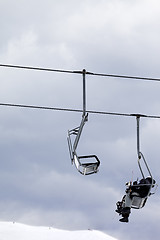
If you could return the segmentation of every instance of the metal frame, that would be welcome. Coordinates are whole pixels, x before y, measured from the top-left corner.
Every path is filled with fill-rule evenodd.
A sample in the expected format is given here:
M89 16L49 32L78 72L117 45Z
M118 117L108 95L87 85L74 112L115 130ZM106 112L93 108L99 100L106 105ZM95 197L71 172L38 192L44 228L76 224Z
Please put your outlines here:
M74 163L77 169L81 174L85 175L89 175L97 172L100 164L100 162L97 156L96 155L78 156L76 152L77 147L82 133L83 128L85 124L88 120L88 113L86 113L86 86L85 81L86 71L84 68L82 72L83 78L83 110L82 119L80 125L80 126L68 131L68 135L67 139L68 143L70 156L72 164ZM94 161L90 162L84 162L82 161L86 159L94 159ZM75 138L73 144L72 143L71 135L72 137L74 134Z
M152 175L147 163L144 156L140 150L140 119L141 115L136 115L137 125L137 147L138 161L138 165L143 179L145 179L145 177L141 164L142 159L143 161L145 166L148 172L150 177L151 177L152 183L151 181L150 187L148 191L148 193L146 197L140 197L138 193L134 192L133 191L132 200L132 205L131 207L135 209L139 209L143 207L144 207L145 204L148 198L151 194L151 188L156 185L154 184ZM149 185L147 184L142 184L145 185ZM136 186L135 184L134 186Z
M140 150L140 129L139 131L140 127L140 115L137 115L136 119L137 121L137 147L138 161L138 165L143 178L145 178L144 173L142 169L140 161L143 160L144 163L149 174L149 175L152 179L153 181L153 178L150 170L144 156Z

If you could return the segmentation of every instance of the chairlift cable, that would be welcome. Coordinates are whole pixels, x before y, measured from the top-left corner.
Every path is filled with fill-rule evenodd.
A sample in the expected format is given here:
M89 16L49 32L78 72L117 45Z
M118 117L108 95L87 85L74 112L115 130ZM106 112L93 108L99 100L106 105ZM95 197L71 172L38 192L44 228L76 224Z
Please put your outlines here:
M135 76L123 75L109 74L97 73L87 72L87 74L97 76L105 77L118 78L128 79L137 80L141 80L156 81L160 81L160 78L155 78L145 77Z
M11 68L23 69L28 70L44 71L51 72L67 73L74 74L83 74L83 71L75 70L66 70L62 69L44 68L40 67L26 66L18 65L4 64L0 64L0 67ZM89 75L102 77L117 78L128 79L137 80L154 81L160 81L160 78L143 77L137 76L121 75L115 74L97 73L86 71L86 74Z
M4 64L0 64L0 67L13 68L21 69L30 70L43 71L52 72L67 73L75 73L79 74L78 73L80 74L82 72L68 70L64 70L56 69L48 68L34 67L30 66L14 65Z
M0 103L0 106L7 107L23 108L34 109L44 110L59 111L72 112L83 113L83 110L79 109L66 108L54 107L45 106L31 105L20 104L6 103ZM92 114L109 115L117 116L132 117L141 116L143 118L147 118L160 119L160 116L158 115L153 115L135 114L124 113L116 112L98 111L90 110L86 110L86 113Z

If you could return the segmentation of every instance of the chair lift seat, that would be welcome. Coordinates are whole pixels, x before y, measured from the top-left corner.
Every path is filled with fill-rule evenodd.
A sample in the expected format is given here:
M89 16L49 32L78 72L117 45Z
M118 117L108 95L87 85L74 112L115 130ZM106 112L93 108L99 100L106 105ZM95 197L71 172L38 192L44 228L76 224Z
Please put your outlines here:
M138 193L134 193L134 195L132 197L132 203L131 208L138 209L143 208L148 198L148 196L141 198L143 197L140 197Z
M77 169L80 173L84 175L88 175L98 172L98 168L100 164L100 162L97 156L95 155L79 156L76 155L78 154L74 154L73 161ZM86 159L94 159L94 163L93 161L91 162L84 162L82 161Z
M143 184L139 185L133 185L131 186L135 188L135 192L133 189L130 195L132 200L132 205L131 207L136 209L140 209L140 208L144 207L145 204L148 198L149 195L150 197L150 193L152 185L153 184ZM145 193L143 190L141 190L142 188L145 189ZM148 186L148 189L145 188ZM138 189L136 192L136 188Z

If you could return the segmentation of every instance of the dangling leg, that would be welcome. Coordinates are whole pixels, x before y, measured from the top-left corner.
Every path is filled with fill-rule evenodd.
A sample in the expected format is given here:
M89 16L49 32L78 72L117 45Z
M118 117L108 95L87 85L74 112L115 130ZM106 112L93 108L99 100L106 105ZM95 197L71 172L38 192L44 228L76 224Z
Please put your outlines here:
M125 207L124 209L123 207L122 214L122 218L118 221L123 222L129 222L129 215L131 212L129 207Z
M129 222L129 218L128 220L129 216L129 215L131 212L130 208L131 210L132 200L130 197L130 193L127 193L125 196L125 200L123 209L122 210L122 216L123 218L118 221L123 222Z
M124 207L125 199L126 195L124 195L122 199L122 201L118 201L116 204L117 208L115 211L120 214L122 214L122 211Z

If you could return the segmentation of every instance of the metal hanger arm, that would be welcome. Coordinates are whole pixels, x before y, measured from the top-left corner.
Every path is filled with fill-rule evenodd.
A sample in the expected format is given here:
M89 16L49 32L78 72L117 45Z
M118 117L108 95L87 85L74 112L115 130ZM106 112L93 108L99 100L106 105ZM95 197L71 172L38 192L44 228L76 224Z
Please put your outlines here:
M142 169L140 161L143 160L144 163L148 172L152 179L152 175L147 163L144 156L140 150L140 115L138 115L136 116L137 124L137 147L138 161L138 165L143 178L145 178L145 176Z

